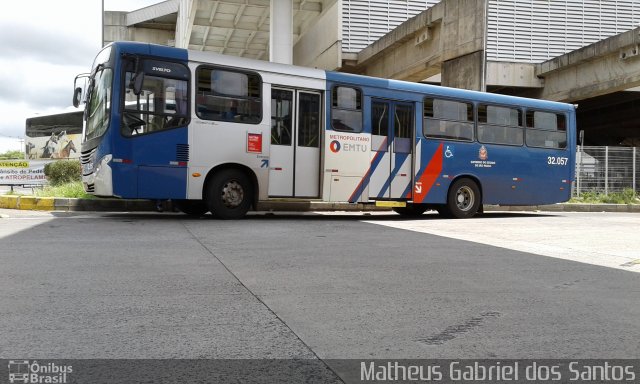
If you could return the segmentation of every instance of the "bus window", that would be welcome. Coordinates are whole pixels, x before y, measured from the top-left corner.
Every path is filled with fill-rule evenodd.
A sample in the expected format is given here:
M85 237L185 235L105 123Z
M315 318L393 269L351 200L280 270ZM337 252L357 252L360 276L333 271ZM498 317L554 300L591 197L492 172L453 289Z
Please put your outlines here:
M126 90L124 96L124 107L122 133L126 136L138 135L170 129L186 125L188 121L188 84L187 80L166 77L156 74L145 74L144 80L140 94L136 95L133 90L129 87L135 74L131 63L125 75ZM178 64L172 63L165 63L177 68ZM188 73L186 68L179 67L184 73ZM159 66L165 64L153 61Z
M212 68L200 67L196 71L197 81L196 113L201 119L242 123L247 124L259 124L262 119L262 108L261 79L258 74Z
M414 129L413 120L414 110L412 105L397 104L395 109L394 140L394 152L399 153L411 153L412 143L411 139L413 130Z
M360 90L353 88L341 86L334 86L332 93L332 112L331 120L333 128L338 131L344 131L357 133L362 131L363 126L362 119L362 94Z
M424 122L424 135L428 138L459 140L469 141L473 140L473 104L462 102L449 100L426 98L424 101L424 108L423 112Z
M298 119L298 146L303 147L308 147L319 148L320 142L320 110L321 108L320 95L308 93L300 93L300 97Z
M278 145L291 145L292 141L292 129L293 95L293 91L288 90L272 89L271 112L271 144Z
M562 114L539 111L527 111L526 116L526 142L529 147L537 147L563 149L567 147L566 117Z
M387 103L374 102L372 105L372 135L384 136L388 136L388 125L389 127Z
M386 152L388 149L388 145L384 143L388 140L389 130L389 109L388 111L389 104L386 102L374 102L371 103L371 114L372 125L371 129L372 139L372 150L375 151Z
M111 95L112 69L104 67L97 72L90 86L90 91L89 102L87 106L87 119L84 140L89 140L100 137L105 133L109 125L111 106Z
M480 105L478 108L478 141L482 143L512 145L523 145L523 133L521 125L522 118L521 117L522 113L519 109L507 107L491 105Z

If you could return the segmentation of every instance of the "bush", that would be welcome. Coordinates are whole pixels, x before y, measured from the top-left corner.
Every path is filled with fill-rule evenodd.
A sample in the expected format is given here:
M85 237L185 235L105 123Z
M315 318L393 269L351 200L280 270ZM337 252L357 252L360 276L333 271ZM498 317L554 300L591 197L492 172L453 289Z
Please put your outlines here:
M579 203L583 203L596 204L600 203L619 204L636 204L640 203L634 190L630 188L626 188L621 192L615 192L607 194L591 191L582 193L580 197L572 198L570 202Z
M59 160L45 165L44 172L49 181L52 186L56 186L81 180L81 166L79 160Z

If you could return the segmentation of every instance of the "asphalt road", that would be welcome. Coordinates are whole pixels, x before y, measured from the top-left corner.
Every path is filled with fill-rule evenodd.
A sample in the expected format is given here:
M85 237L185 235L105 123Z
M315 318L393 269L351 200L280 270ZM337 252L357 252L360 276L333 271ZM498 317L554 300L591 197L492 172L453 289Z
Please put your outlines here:
M489 214L473 220L441 220L428 216L419 221L401 220L394 214L254 215L239 221L219 221L207 218L194 219L178 214L145 213L141 214L47 213L0 210L0 358L79 359L336 359L530 358L547 359L576 358L640 358L640 276L633 262L634 249L605 247L587 233L593 248L576 238L583 248L573 247L569 240L553 242L554 232L559 238L572 221L595 225L604 238L620 235L622 229L640 219L631 214ZM611 254L615 263L629 259L628 267L616 268L593 264L590 258ZM331 370L320 371L321 382L339 381ZM531 252L522 252L505 231L511 231Z

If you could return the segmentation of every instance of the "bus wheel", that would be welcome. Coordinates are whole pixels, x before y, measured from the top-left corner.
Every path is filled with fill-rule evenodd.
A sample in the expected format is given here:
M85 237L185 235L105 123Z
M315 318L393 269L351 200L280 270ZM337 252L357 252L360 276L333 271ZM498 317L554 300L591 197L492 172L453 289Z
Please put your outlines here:
M427 209L427 205L423 204L407 204L407 207L396 207L392 210L402 216L409 217L418 217L422 215Z
M481 197L479 188L475 182L469 179L464 178L456 181L450 188L448 194L446 209L447 216L454 218L468 218L472 217L477 213L481 203Z
M205 214L209 211L205 202L201 200L178 200L174 202L179 210L188 215L199 217Z
M245 215L251 206L252 196L252 185L248 177L240 171L232 169L225 169L215 174L208 183L206 193L206 199L208 208L216 218L227 220L232 219L240 219Z

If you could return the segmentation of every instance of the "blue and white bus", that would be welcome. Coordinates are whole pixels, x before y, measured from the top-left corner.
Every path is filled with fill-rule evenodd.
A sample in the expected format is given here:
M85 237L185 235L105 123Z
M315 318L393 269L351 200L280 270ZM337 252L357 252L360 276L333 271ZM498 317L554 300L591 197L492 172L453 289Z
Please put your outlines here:
M402 215L419 215L428 210L436 210L445 217L470 218L482 209L482 204L513 205L533 205L563 202L570 198L575 162L576 121L574 105L306 68L143 43L119 42L108 45L98 54L92 66L87 98L81 158L85 190L98 196L150 199L172 199L186 213L199 215L209 212L220 219L237 219L266 201L311 201L357 203L389 206ZM79 104L81 91L76 89L74 104Z

